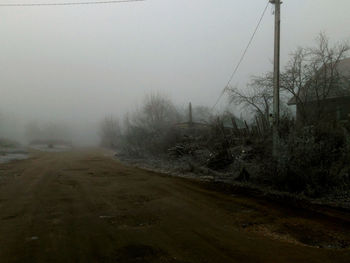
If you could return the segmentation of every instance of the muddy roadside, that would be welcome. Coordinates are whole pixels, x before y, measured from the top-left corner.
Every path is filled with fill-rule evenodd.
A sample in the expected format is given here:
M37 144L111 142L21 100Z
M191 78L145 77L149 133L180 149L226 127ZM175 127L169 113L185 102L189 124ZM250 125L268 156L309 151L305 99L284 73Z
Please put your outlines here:
M207 184L216 188L215 183L182 178L131 167L105 156L103 149L96 150L79 150L56 153L38 152L30 159L0 166L9 176L0 182L0 196L2 211L2 219L0 244L2 248L0 255L7 262L71 262L79 260L85 262L162 262L347 262L350 257L350 223L343 217L334 214L327 216L271 202L229 190L224 194L216 189L208 189ZM154 251L154 257L148 259L146 251Z
M228 194L238 194L260 199L280 205L287 206L297 209L304 210L321 214L325 216L335 217L345 222L350 223L350 195L345 197L329 196L322 198L313 198L300 194L294 194L275 190L267 186L263 186L252 183L247 180L242 180L242 176L238 171L236 174L228 173L224 173L212 170L197 163L192 162L188 159L180 160L170 160L166 158L132 158L113 152L113 157L124 164L146 170L164 174L175 177L185 178L196 181L208 189Z

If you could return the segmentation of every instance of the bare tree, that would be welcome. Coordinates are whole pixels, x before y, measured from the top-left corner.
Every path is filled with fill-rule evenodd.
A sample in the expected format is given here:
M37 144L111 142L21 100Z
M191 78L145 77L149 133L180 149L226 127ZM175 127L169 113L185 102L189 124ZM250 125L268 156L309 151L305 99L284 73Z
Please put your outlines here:
M347 43L339 43L331 46L328 39L324 34L320 34L317 39L317 46L310 48L298 48L291 56L284 70L281 74L281 108L282 114L288 113L286 105L282 102L288 97L293 97L288 103L297 105L298 118L303 122L307 122L311 120L317 121L323 119L325 112L325 101L332 97L345 95L350 96L349 84L350 71L348 75L341 74L340 66L342 61L346 56L350 48ZM248 109L259 115L267 117L269 116L273 96L273 80L272 73L268 73L262 76L254 76L244 91L238 88L228 88L227 92L229 96L230 102ZM308 107L311 102L312 108Z
M332 46L330 45L329 40L322 32L317 39L317 46L310 48L298 48L292 55L284 71L281 75L281 88L293 96L291 103L297 105L298 109L298 115L302 122L308 122L312 118L316 121L322 119L325 113L325 100L329 98L344 95L349 92L348 87L344 82L349 82L349 77L341 73L339 65L346 56L350 48L348 43L338 43ZM307 107L311 102L314 113L310 116L310 109Z
M119 123L119 120L111 116L106 116L103 120L100 125L100 129L101 145L107 147L113 148L117 147L119 140L121 136L121 127Z
M267 120L269 115L272 102L273 94L273 77L271 73L267 73L266 75L262 76L254 76L251 81L248 85L245 90L240 89L237 87L232 87L225 89L229 97L229 102L240 106L243 108L248 109L254 113L259 115Z
M158 131L170 126L174 124L179 121L180 115L171 100L167 97L159 93L151 93L150 95L146 96L143 105L141 109L134 114L133 121L135 125L148 129L150 131Z
M160 152L165 152L174 139L174 125L181 120L181 115L179 111L168 97L158 93L153 93L145 97L144 101L140 109L131 114L126 114L123 121L122 150L127 153L134 155L156 154Z

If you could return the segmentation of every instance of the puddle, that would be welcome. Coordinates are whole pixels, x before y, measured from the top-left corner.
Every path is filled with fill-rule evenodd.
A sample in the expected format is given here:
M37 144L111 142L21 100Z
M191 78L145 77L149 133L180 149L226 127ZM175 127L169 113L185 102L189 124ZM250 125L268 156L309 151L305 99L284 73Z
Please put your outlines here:
M24 149L16 148L0 148L0 164L7 163L16 160L23 160L28 158L29 156L28 152Z

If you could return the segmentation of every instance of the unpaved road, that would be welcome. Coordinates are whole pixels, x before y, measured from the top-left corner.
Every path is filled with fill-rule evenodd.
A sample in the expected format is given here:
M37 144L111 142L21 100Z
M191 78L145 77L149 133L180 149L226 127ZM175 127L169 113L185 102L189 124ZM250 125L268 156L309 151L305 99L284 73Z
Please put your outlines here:
M350 262L350 217L345 213L330 211L331 217L279 206L266 201L232 194L224 194L208 189L202 184L182 179L170 177L122 165L99 150L76 150L71 152L53 153L35 153L33 157L27 160L0 165L0 262L43 262L47 263L60 262L223 262Z

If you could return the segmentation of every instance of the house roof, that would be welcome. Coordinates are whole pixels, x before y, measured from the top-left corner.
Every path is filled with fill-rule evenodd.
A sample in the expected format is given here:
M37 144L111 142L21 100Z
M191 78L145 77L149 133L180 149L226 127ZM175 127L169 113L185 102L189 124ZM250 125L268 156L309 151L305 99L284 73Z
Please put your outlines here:
M338 62L336 69L338 73L338 74L344 79L340 81L341 85L337 85L332 88L332 90L327 91L326 99L334 99L336 98L350 96L350 85L349 81L350 77L350 58L346 58ZM316 101L317 97L315 93L315 89L308 89L306 84L305 86L298 91L298 95L300 99L300 100L312 102L310 101ZM296 105L297 103L297 97L295 96L288 101L288 105ZM322 67L319 71L320 72L322 71Z

